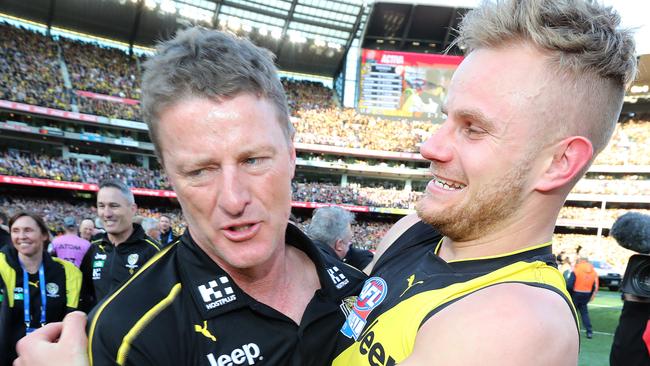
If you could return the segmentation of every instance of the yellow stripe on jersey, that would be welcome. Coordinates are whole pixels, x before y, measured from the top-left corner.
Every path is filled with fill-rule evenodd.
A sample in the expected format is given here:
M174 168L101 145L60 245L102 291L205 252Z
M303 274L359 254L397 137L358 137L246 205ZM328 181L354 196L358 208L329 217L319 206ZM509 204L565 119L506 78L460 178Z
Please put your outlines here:
M145 313L135 324L129 331L124 338L118 350L117 357L117 365L124 365L126 361L132 342L149 323L162 311L170 305L179 293L182 287L180 283L173 286L169 294L162 300Z
M94 335L98 319L105 308L111 301L123 291L126 287L149 267L162 257L172 248L176 245L170 245L159 252L152 258L134 275L124 284L101 304L97 310L93 319L90 326L88 336L88 350L89 360L90 366L93 366L93 354L92 347L94 339Z
M550 287L562 294L570 305L576 320L576 311L570 300L563 277L558 270L541 261L529 262L517 262L468 281L456 283L440 289L424 291L400 302L380 315L371 323L367 325L358 340L341 353L333 362L331 366L367 366L376 364L387 365L394 365L406 359L412 352L416 336L420 327L430 314L444 305L482 289L499 283L521 283L535 286ZM381 354L381 360L375 359Z
M65 274L66 288L66 306L72 308L77 308L79 302L80 294L82 283L82 272L72 263L56 257L52 257L53 260L63 266Z
M7 299L9 307L13 309L14 303L14 289L16 285L16 271L10 266L4 253L0 253L0 276L5 284L6 293L4 298Z
M147 239L145 239L146 242L152 246L158 251L162 250L161 249L158 244L155 243Z

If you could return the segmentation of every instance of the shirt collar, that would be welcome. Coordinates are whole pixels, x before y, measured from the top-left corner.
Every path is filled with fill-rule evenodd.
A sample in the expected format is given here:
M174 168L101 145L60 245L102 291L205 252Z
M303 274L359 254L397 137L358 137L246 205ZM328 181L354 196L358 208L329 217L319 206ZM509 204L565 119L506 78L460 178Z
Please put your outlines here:
M187 229L180 239L180 244L177 251L181 265L179 269L183 286L189 286L189 291L194 302L205 320L233 310L258 304L259 302L244 292L221 267L211 259L196 243ZM328 267L319 251L307 236L294 225L288 224L286 231L285 241L289 244L304 252L314 264L320 281L322 291L331 296L335 295L336 289L327 271Z

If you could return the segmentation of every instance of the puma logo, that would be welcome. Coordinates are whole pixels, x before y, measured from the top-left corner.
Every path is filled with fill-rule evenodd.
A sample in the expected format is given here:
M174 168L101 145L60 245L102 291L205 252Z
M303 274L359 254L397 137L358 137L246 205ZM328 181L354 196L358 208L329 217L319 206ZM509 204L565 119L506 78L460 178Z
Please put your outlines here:
M419 284L423 284L424 282L421 280L414 282L415 280L415 275L413 274L407 278L407 287L402 293L400 296L401 297L412 287Z
M203 324L203 328L198 325L194 325L194 328L195 332L199 333L215 342L217 341L216 337L212 335L210 331L207 328L207 320L204 320Z
M29 285L30 285L36 288L39 288L39 283L37 282L28 281Z

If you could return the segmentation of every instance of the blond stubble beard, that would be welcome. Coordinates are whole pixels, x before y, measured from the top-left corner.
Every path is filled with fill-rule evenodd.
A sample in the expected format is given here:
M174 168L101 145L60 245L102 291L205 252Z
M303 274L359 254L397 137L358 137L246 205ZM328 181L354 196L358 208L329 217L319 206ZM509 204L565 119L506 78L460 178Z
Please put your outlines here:
M467 241L479 238L490 232L496 227L516 213L523 200L524 180L529 170L529 160L525 158L525 161L514 167L504 175L484 186L471 197L467 197L461 204L443 212L437 212L428 206L436 204L429 202L429 192L425 193L418 201L416 205L416 212L423 221L437 229L440 233L454 241Z

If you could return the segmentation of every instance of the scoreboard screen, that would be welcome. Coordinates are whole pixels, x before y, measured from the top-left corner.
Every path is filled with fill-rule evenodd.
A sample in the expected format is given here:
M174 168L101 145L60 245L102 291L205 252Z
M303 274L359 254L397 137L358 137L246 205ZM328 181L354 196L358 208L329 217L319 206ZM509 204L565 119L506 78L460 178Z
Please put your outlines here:
M361 55L360 80L358 96L358 110L362 113L393 117L421 119L441 119L441 105L446 96L447 87L453 73L462 60L462 56L452 56L363 49Z

